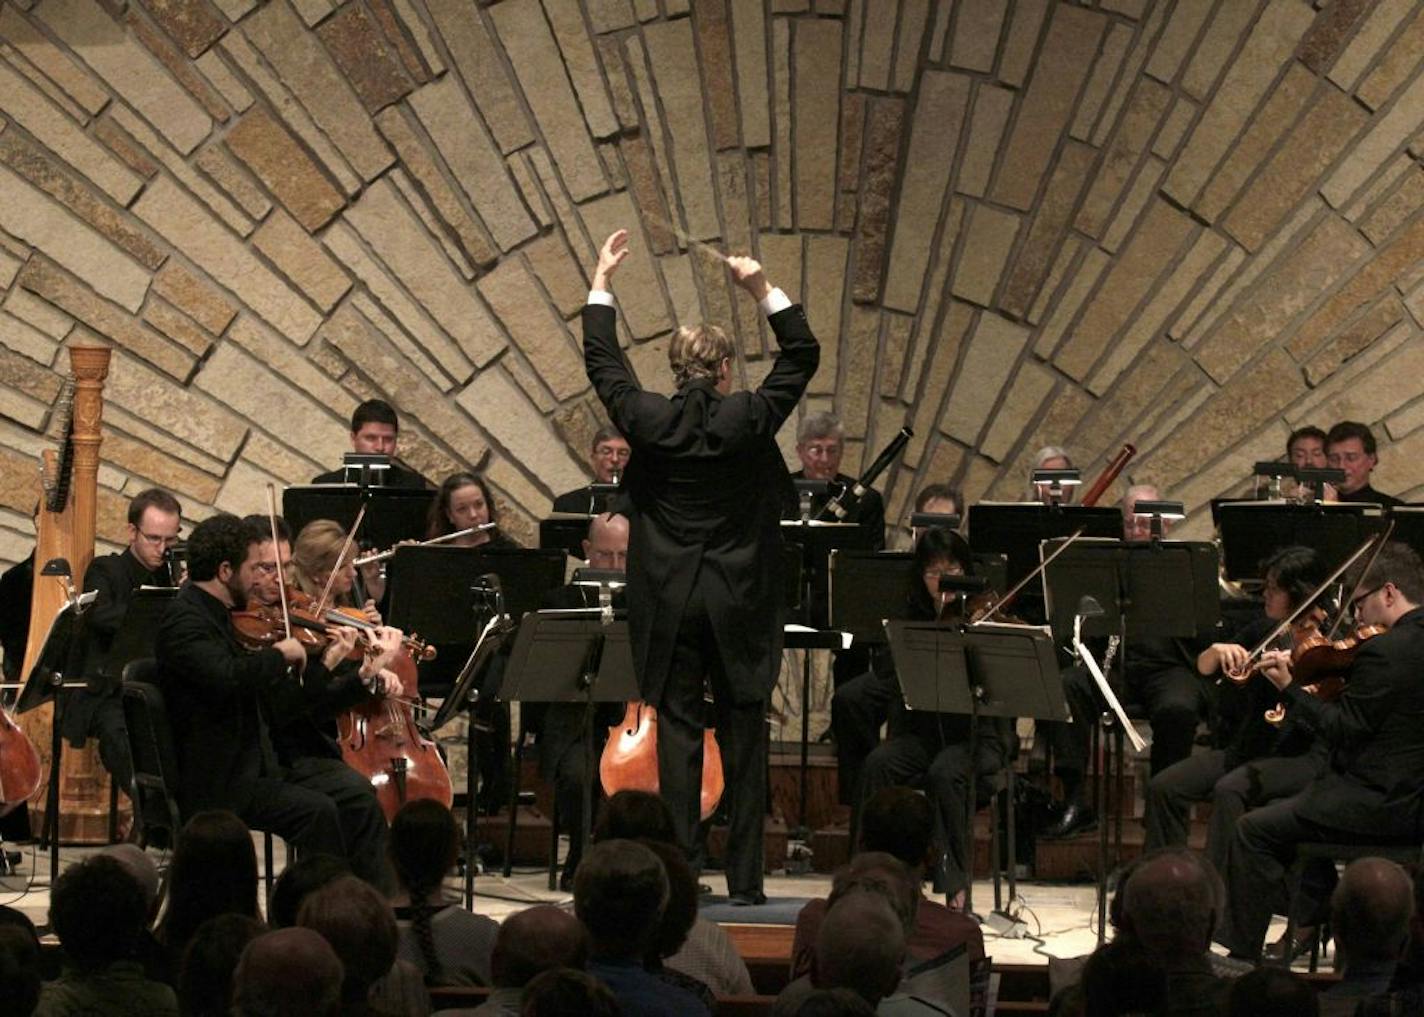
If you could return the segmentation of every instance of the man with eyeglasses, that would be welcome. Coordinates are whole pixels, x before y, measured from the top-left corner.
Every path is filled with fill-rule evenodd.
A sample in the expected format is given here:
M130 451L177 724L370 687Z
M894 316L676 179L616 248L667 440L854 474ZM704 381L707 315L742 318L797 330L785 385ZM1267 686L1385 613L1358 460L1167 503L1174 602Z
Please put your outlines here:
M1387 630L1360 643L1347 670L1343 692L1333 702L1311 694L1295 676L1290 652L1273 651L1263 655L1262 672L1280 692L1288 723L1301 724L1326 743L1331 753L1329 769L1298 794L1247 813L1238 821L1225 872L1229 903L1216 939L1236 956L1258 959L1275 902L1281 898L1298 846L1305 843L1419 844L1424 821L1424 608L1424 564L1409 546L1391 541L1351 586L1355 625L1377 625ZM1302 901L1320 907L1327 899L1335 873L1333 864L1307 870L1298 893Z
M1332 426L1327 435L1325 444L1327 464L1330 468L1344 470L1346 480L1337 487L1337 499L1342 502L1370 502L1389 508L1400 503L1400 499L1377 491L1371 485L1371 474L1378 462L1376 440L1370 428L1359 421L1343 421Z
M177 543L181 527L181 505L171 493L158 488L149 488L136 495L130 502L127 517L128 548L121 552L95 557L83 576L83 590L98 593L86 616L87 643L83 673L89 686L69 692L63 715L63 733L73 746L80 749L90 737L98 737L100 760L123 791L128 792L132 771L127 735L118 688L117 675L102 674L110 650L136 590L143 586L174 586L165 553Z
M830 482L833 495L840 485L849 488L855 484L856 478L839 473L844 451L844 427L836 416L828 412L816 412L805 416L798 428L796 450L803 468L791 474L792 479ZM879 492L871 487L850 509L850 514L845 521L856 523L869 532L870 548L883 551L885 544L885 523L883 499ZM783 518L799 518L798 501L792 497L783 511ZM814 519L828 498L813 498L811 515Z
M621 433L611 425L605 425L595 432L592 442L589 461L594 483L617 485L627 467L631 452L630 445ZM608 496L594 494L588 486L558 495L552 506L552 511L593 515L609 511Z

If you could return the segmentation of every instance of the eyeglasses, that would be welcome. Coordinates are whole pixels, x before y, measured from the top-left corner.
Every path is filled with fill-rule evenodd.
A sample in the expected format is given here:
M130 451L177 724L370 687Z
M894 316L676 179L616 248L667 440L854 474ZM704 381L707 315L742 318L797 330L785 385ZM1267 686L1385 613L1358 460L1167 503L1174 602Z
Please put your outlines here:
M927 581L937 581L942 578L949 577L961 577L965 575L963 567L948 567L941 569L928 569L923 572L923 578Z
M826 443L809 443L801 446L804 453L810 456L826 457L830 457L839 453L841 449L840 443L830 442Z
M142 541L152 546L159 546L170 547L177 543L178 539L178 535L153 534L139 530L138 535Z
M278 564L271 562L261 562L254 565L255 571L265 576L273 576L277 574L278 570Z
M1356 596L1350 602L1350 607L1352 614L1358 611L1360 604L1367 599L1382 590L1387 584L1383 584Z

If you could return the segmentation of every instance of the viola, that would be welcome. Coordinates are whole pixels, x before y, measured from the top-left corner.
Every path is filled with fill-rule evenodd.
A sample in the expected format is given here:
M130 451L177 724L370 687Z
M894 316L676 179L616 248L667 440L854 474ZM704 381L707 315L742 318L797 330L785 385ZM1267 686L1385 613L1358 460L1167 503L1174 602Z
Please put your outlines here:
M1308 693L1326 702L1335 702L1343 693L1347 684L1347 675L1361 644L1387 631L1387 626L1375 624L1358 626L1349 636L1333 640L1315 628L1297 640L1292 652L1292 681ZM1265 719L1274 726L1284 721L1285 703L1278 703L1275 707L1264 712Z
M605 793L611 795L621 790L639 790L657 794L660 786L657 756L657 712L652 706L636 699L628 703L623 720L609 729L609 735L600 760L599 775ZM705 728L704 733L702 776L700 792L700 818L706 820L714 813L724 791L724 780L720 750L713 728Z

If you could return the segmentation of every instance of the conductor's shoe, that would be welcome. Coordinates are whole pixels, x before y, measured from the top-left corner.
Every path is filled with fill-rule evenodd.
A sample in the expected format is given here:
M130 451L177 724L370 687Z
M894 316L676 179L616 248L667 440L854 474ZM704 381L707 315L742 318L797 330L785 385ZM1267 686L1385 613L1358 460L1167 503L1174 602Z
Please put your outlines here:
M1039 838L1048 840L1065 839L1093 828L1096 824L1096 815L1093 809L1082 803L1073 802L1067 805L1057 820L1039 833Z
M729 903L736 906L753 906L764 905L767 899L764 893L760 891L754 891L750 892L736 893L729 895Z

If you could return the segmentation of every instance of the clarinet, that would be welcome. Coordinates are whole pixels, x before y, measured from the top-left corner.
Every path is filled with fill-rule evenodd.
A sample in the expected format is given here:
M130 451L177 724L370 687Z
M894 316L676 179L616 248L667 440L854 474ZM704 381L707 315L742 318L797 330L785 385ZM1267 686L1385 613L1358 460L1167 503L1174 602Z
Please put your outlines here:
M903 450L914 433L910 427L904 426L851 487L842 489L824 505L817 517L822 521L845 521L851 507L856 505L879 476Z

